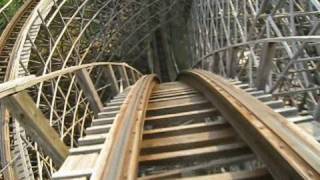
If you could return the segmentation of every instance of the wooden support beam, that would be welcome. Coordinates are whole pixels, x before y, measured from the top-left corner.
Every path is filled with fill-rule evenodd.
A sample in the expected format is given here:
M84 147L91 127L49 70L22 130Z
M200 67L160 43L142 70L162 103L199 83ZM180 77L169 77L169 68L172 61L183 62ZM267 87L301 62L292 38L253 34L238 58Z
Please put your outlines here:
M238 53L238 48L234 47L236 48L231 48L226 51L227 63L226 68L226 72L228 77L233 78L235 77L237 72L236 73L237 64L239 60L237 55Z
M96 116L98 115L98 113L102 111L103 105L99 96L100 95L98 95L93 83L87 70L85 69L80 69L76 74L77 82L80 86L88 100L91 108Z
M218 54L219 53L215 53L213 56L213 59L212 72L217 73L219 73L219 70L220 58Z
M120 73L124 88L128 87L129 85L130 87L130 84L127 72L125 66L118 66L119 73Z
M114 94L118 94L120 92L118 83L116 78L115 73L112 66L111 65L107 65L106 70L105 72L107 73L107 77L108 77L111 84L111 87Z
M17 119L24 128L27 133L34 141L38 143L48 156L50 156L56 165L60 166L66 158L68 154L68 147L60 140L59 136L55 130L50 126L49 121L44 115L36 106L36 105L30 96L25 90L21 92L5 98L4 101L11 114Z
M257 89L262 90L264 90L267 82L268 80L269 75L271 71L272 65L272 60L275 54L276 47L275 45L277 44L273 43L266 43L264 46L261 57L260 63L258 69L256 81L256 85Z
M130 69L130 75L132 80L132 84L134 84L137 80L136 74L135 73L133 69Z

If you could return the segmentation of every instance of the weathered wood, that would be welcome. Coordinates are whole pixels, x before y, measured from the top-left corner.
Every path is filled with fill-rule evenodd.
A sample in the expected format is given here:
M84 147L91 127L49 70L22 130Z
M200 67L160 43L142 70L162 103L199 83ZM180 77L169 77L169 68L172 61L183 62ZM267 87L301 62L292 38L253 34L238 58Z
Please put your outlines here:
M123 179L123 177L131 177L133 180L137 175L137 161L136 159L140 150L140 140L142 136L143 125L142 121L146 111L147 100L151 94L151 92L157 81L156 77L153 75L149 75L139 80L137 85L133 86L129 91L128 97L125 101L123 106L121 106L119 113L115 118L113 125L108 135L108 140L104 142L104 146L97 161L96 165L92 174L91 179Z
M234 143L219 145L217 145L206 147L184 150L169 152L153 154L140 156L139 160L141 164L153 164L153 165L165 163L176 163L183 160L193 160L197 159L198 160L210 158L215 157L219 157L221 158L234 155L245 154L249 152L250 151L246 145L244 143L240 142L236 142Z
M197 92L191 89L187 91L172 92L168 93L170 92L163 94L165 93L160 94L156 94L151 97L151 99L163 98L167 97L171 97L184 95L189 94L193 94L197 93Z
M175 100L175 102L173 103L168 103L164 102L154 103L150 103L149 106L151 108L148 108L147 116L163 115L165 114L182 112L196 110L204 109L210 107L211 105L212 104L208 101L203 99L192 101L187 101L190 99L181 99L179 100Z
M226 68L226 72L228 77L233 78L236 74L236 72L237 64L239 60L237 56L238 50L238 48L234 47L235 48L231 48L226 51L226 57L227 59L226 64L227 62Z
M111 84L111 88L114 94L118 94L120 91L117 79L116 78L113 68L111 65L109 65L106 67L106 71L104 72L106 72L108 77Z
M179 135L189 134L201 132L211 131L219 129L224 129L228 127L230 127L230 125L224 121L214 121L216 122L211 122L199 123L187 125L177 126L165 128L160 128L149 130L145 130L143 136L144 139L159 138L163 137L167 137Z
M144 140L141 147L142 149L141 154L159 153L171 151L176 151L186 149L191 149L199 147L216 145L217 144L226 143L230 142L235 139L236 135L235 131L230 128L230 127L223 130L219 130L208 132L203 132L183 135L171 136L172 137L157 138L148 140Z
M209 108L207 109L198 110L192 111L179 113L169 114L164 115L147 117L145 120L145 123L154 125L159 124L165 124L169 122L171 123L174 121L178 121L175 123L178 123L180 121L185 121L188 119L192 119L195 121L201 121L202 118L209 117L214 115L218 113L215 108Z
M119 87L116 80L115 75L111 66L123 65L122 63L104 62L94 62L96 63L85 64L69 67L59 70L40 76L37 77L33 75L31 75L24 77L19 78L0 84L0 98L22 91L39 83L50 80L63 75L71 73L75 73L74 72L84 68L88 68L96 66L107 66L106 70L107 76L108 77L115 80L111 83L112 86L115 82L115 86L111 87L116 89L115 90L116 95L119 91ZM108 71L110 67L111 69L110 73L107 73ZM134 71L138 74L140 72L136 71ZM129 67L132 69L134 68Z
M77 81L83 91L89 102L89 104L91 108L96 116L98 115L98 113L102 111L103 105L99 96L90 77L89 73L85 69L81 69L76 73Z
M133 69L128 70L130 71L130 76L132 80L132 84L134 84L137 80L136 74L135 73Z
M275 55L276 45L275 43L266 43L264 46L260 62L258 69L256 81L256 85L257 89L262 90L264 90L267 83L272 66L272 60Z
M206 100L201 95L200 97L198 93L197 96L193 95L194 96L182 96L185 98L173 98L175 97L165 98L164 98L160 100L164 100L163 101L159 101L160 99L155 100L149 103L148 110L157 109L166 108L166 107L183 106L181 105L186 104L202 101Z
M130 84L128 76L126 69L126 67L124 66L117 66L120 74L121 76L122 82L125 89L127 87L130 86Z
M204 94L220 112L227 121L232 125L239 135L263 161L267 165L270 172L275 178L282 179L319 178L319 156L320 148L318 143L315 139L280 115L262 103L257 99L232 85L221 77L205 71L198 70L194 70L184 73L179 79L191 84Z
M178 96L174 97L176 96L170 97L165 98L153 99L148 102L153 103L167 101L169 102L170 101L174 102L175 100L182 99L188 99L195 98L199 99L198 94L189 94L185 95Z
M5 98L4 101L9 110L14 116L21 124L24 128L29 136L36 142L37 142L47 155L49 155L52 159L57 165L61 165L66 158L68 153L68 149L66 145L60 140L59 136L55 130L50 126L49 121L44 115L36 106L31 97L24 91Z
M234 180L253 179L273 179L267 170L267 169L264 168L262 169L248 170L231 172L216 174L209 175L203 176L193 177L187 178L183 178L183 180L202 180L213 179L217 179L221 180L222 179L226 180L230 179Z
M249 153L250 154L239 155L241 156L230 157L213 160L201 164L188 167L185 167L167 171L159 174L150 175L138 178L140 179L139 180L159 179L179 178L184 176L183 175L183 174L189 172L196 171L200 170L213 169L217 167L225 166L231 164L233 164L245 161L254 159L255 157L254 155Z

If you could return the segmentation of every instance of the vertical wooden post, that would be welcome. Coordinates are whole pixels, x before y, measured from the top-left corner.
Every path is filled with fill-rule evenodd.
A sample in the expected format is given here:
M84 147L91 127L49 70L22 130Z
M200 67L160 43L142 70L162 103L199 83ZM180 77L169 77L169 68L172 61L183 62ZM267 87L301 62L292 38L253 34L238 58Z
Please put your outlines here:
M80 86L83 91L89 102L89 104L95 115L95 116L99 115L97 114L102 111L103 105L99 96L96 90L88 72L84 69L80 69L76 74L77 82Z
M220 57L218 53L216 53L212 56L214 57L213 60L214 61L213 64L212 71L217 74L219 73L220 65L219 66L220 62Z
M234 77L236 74L237 62L239 61L237 55L238 51L237 48L231 48L226 51L226 56L227 60L226 69L227 76L231 78L235 78Z
M107 73L107 77L108 77L111 84L111 88L113 93L116 94L118 94L120 92L118 83L113 69L112 65L107 65L106 70L105 72Z
M268 78L270 74L272 66L272 60L275 54L275 43L269 42L264 45L262 53L260 62L257 73L256 84L257 89L262 90L264 90L268 80Z
M118 69L120 73L121 77L121 78L123 82L124 89L129 86L130 86L130 84L128 76L126 69L124 65L120 65L122 66L118 66Z
M36 105L30 96L25 91L21 92L8 97L4 98L5 103L10 112L20 123L24 128L26 132L34 141L38 143L48 156L50 156L55 163L60 166L66 158L68 154L68 149L66 145L61 141L59 136L57 132L50 126L49 121L44 115L36 106Z
M133 69L130 69L130 72L132 80L132 84L134 84L137 80L135 73Z

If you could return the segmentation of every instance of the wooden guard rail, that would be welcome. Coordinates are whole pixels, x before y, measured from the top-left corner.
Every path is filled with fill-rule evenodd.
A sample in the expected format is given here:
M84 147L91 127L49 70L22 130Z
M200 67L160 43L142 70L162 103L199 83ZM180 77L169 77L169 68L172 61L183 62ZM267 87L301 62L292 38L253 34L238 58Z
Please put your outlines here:
M68 153L68 147L61 141L57 132L50 126L49 121L41 111L37 108L36 104L32 98L25 90L45 81L49 81L67 74L73 74L76 76L76 80L88 101L92 111L96 114L101 110L102 106L101 100L96 91L93 81L90 77L90 72L86 70L96 67L104 67L112 89L115 93L119 93L120 89L119 86L123 85L124 88L135 83L142 75L139 71L124 63L98 62L100 63L94 63L81 65L70 67L37 77L32 75L10 81L0 84L0 102L4 103L6 107L9 111L24 127L33 140L39 144L43 149L53 160L57 165L61 165ZM119 72L117 77L115 71Z

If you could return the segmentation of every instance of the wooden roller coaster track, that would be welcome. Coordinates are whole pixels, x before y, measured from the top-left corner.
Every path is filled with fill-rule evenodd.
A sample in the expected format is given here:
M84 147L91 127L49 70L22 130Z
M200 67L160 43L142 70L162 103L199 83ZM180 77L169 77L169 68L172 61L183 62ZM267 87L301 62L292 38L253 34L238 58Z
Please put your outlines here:
M194 0L152 1L74 0L27 0L20 3L15 14L6 14L15 1L9 0L0 9L0 145L0 179L169 179L173 178L196 179L320 179L320 139L319 58L319 17L320 3L316 0L261 1L234 0L212 1ZM159 74L144 75L127 64L110 61L127 62L147 72ZM160 79L177 81L160 83ZM194 70L179 72L187 67Z
M183 177L193 179L218 179L222 178L231 179L319 179L319 144L311 135L303 131L291 122L293 121L303 128L307 127L302 123L312 124L312 120L297 115L297 111L291 108L285 108L281 102L272 100L272 96L235 81L229 82L220 77L204 71L196 70L180 74L178 82L164 83L158 85L155 76L144 76L136 84L113 99L92 122L92 126L86 129L87 136L80 140L80 147L71 150L68 157L58 172L53 175L54 179L82 178L99 179L159 179ZM312 130L319 132L319 128Z

